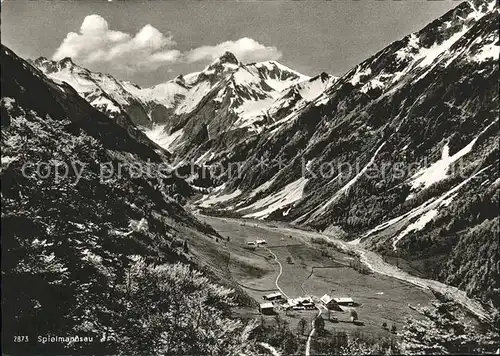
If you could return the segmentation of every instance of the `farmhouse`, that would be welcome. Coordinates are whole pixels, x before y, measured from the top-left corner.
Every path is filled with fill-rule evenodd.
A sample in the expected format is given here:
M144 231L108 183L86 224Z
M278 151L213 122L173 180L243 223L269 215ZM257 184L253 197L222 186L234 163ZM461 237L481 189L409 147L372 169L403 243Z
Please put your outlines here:
M267 244L267 241L264 239L258 239L255 241L257 245L266 244Z
M263 303L259 305L259 311L263 314L273 314L274 312L274 305L270 302L266 302L268 303Z
M283 294L279 292L275 292L267 295L262 298L269 301L277 301L284 300Z
M325 293L320 299L324 306L328 309L334 310L338 309L338 304L330 295L326 294Z
M348 297L335 297L337 298L333 298L335 302L339 305L346 306L352 306L354 305L354 301L352 298Z
M292 299L288 299L287 303L282 306L286 309L303 310L309 310L316 309L315 305L310 298L306 297L299 297Z

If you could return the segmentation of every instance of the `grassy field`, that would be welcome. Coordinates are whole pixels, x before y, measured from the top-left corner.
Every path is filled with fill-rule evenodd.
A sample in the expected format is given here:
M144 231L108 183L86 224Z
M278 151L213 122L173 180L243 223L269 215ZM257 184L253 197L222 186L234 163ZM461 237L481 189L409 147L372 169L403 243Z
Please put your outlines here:
M242 287L244 291L259 303L263 302L262 297L276 289L275 281L280 268L269 251L273 252L283 267L283 272L278 281L279 285L289 297L310 295L318 298L327 293L337 297L350 296L358 304L355 308L363 325L355 325L350 322L349 307L342 311L332 311L329 316L337 322L326 320L325 327L327 332L344 331L350 334L355 332L375 337L392 335L381 327L385 321L390 329L394 323L399 331L407 316L420 317L407 305L428 305L434 298L432 294L408 283L379 274L362 274L349 266L352 256L311 243L314 232L289 229L267 223L200 216L198 217L208 223L225 238L229 237L229 241L217 244L228 254L227 268L233 280ZM296 330L300 318L306 318L309 326L318 311L295 311L286 313L283 311L279 314L288 322L292 330ZM258 247L253 250L248 250L246 242L262 238L267 241L267 248ZM250 318L260 316L257 309L246 308L238 311L239 315ZM263 317L272 321L272 316ZM326 313L323 318L329 318Z

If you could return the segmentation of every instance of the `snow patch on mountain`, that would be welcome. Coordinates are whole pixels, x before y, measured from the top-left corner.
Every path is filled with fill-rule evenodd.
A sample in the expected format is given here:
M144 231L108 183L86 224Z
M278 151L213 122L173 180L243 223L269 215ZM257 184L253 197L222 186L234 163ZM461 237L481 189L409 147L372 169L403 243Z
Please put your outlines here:
M264 78L264 81L272 88L276 91L280 92L292 85L298 82L310 79L310 77L302 74L278 62L274 61L267 61L263 62L257 63L253 66L258 70L263 68L268 69L263 72L259 71ZM250 71L253 65L248 65Z
M297 180L287 185L277 192L271 195L265 197L246 207L238 209L237 211L259 210L258 211L244 215L245 218L255 218L262 219L268 217L273 212L289 205L303 198L304 190L309 179L302 177Z
M200 165L205 163L206 162L211 160L215 155L215 153L211 151L211 149L205 152L199 157L197 159L195 162L195 164Z
M297 85L300 95L307 101L312 101L315 99L338 80L338 77L328 75L328 77L324 80L319 76L316 78L310 79L306 81L302 82Z
M262 100L246 100L234 111L238 114L239 118L234 125L241 128L244 127L250 127L257 121L261 120L266 114L267 108L274 102L273 98L269 97Z
M384 84L379 80L377 79L372 79L364 85L363 86L360 90L361 92L366 94L367 93L372 90L379 88L384 88Z
M267 111L268 116L275 118L274 117L279 114L280 119L273 124L273 128L278 128L283 123L289 121L310 102L313 101L321 95L339 79L324 72L316 77L297 83L282 91L277 99L269 107Z
M411 231L417 231L421 230L431 221L437 216L437 209L448 206L456 195L459 190L469 182L491 166L487 166L471 176L442 195L438 199L433 198L423 204L412 210L410 212L390 221L398 222L404 218L411 220L418 217L418 220L408 226L393 239L393 249L396 250L398 242ZM378 229L381 230L377 227L364 235L367 236ZM393 224L389 224L380 229L384 229Z
M476 142L483 133L491 127L497 120L489 125L477 136L468 144L452 156L449 155L449 147L447 142L443 148L441 159L435 162L427 168L423 168L412 176L410 183L413 190L420 189L418 188L424 189L448 177L447 173L451 165L458 160L471 152Z
M422 47L414 60L418 60L422 59L418 66L420 67L424 67L428 66L434 62L436 58L446 51L448 51L452 45L458 41L469 29L467 26L463 26L462 30L454 34L449 38L440 44L435 44L429 48Z
M393 249L395 250L397 249L396 245L401 239L409 233L412 232L421 230L438 215L438 209L431 209L421 215L416 221L408 225L399 235L394 238L393 243Z
M260 83L260 78L252 73L246 68L240 68L239 70L235 71L233 75L234 81L236 85L247 86L251 86L258 87Z
M257 187L250 192L249 196L250 198L256 196L258 193L263 192L270 188L271 186L274 182L276 178L276 176L274 176L274 177Z
M317 107L319 106L326 105L329 101L329 96L325 94L320 95L315 101L314 105Z
M392 245L394 250L396 250L398 242L411 232L419 231L425 228L426 225L437 217L440 208L449 206L453 200L457 195L459 190L472 180L491 167L487 166L463 181L437 198L431 198L408 212L387 221L366 232L362 237L362 238L352 243L359 243L359 241L379 232L395 226L397 224L406 220L408 224L398 227L401 231L393 237Z
M356 71L353 76L350 82L353 86L356 86L361 80L363 76L367 76L371 74L372 72L371 68L367 68L363 70L361 70L361 66L356 67Z
M214 196L206 195L201 199L197 202L202 202L199 206L203 208L207 208L216 204L225 202L233 199L241 195L242 191L238 189L235 190L235 191L229 194L215 195Z
M89 103L96 108L102 108L101 111L106 112L117 112L117 113L121 111L121 109L117 106L110 100L104 97L99 97Z
M477 62L484 62L488 60L497 60L498 62L500 50L500 46L496 44L490 44L483 46L479 51L479 52L471 59Z
M178 130L170 134L166 133L164 125L155 125L152 129L143 131L149 139L156 143L163 148L170 152L174 150L176 146L180 144L179 139L183 136L184 132L183 129Z
M475 6L474 1L468 0L468 4L469 4L472 11L467 17L467 19L473 19L476 21L480 20L487 12L490 12L494 10L496 5L497 0L488 0L483 3L483 7L486 7L486 12L485 10Z

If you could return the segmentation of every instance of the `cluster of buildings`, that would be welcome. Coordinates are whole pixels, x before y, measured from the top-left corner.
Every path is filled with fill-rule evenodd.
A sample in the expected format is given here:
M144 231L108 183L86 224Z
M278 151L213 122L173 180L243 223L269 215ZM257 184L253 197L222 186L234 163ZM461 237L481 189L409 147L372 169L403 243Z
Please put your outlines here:
M317 309L316 305L310 297L300 297L296 298L288 299L286 303L282 307L286 310L312 310Z
M286 298L281 292L274 292L263 297L266 302L259 305L259 311L263 314L272 314L276 312L275 307L279 306L281 308L285 310L313 310L318 308L311 297ZM349 297L332 297L328 294L325 294L319 299L324 307L330 310L336 310L343 311L342 306L347 307L355 306L355 303L353 299Z
M258 239L254 241L249 241L247 242L247 246L260 246L268 244L266 243L268 242L264 239Z

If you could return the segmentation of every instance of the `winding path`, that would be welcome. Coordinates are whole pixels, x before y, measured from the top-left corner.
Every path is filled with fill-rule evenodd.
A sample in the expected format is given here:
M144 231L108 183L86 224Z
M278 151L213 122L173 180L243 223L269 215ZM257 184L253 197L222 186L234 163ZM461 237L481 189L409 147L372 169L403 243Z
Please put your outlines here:
M311 330L308 336L307 342L306 343L305 354L306 356L310 356L310 348L312 337L313 337L315 332L315 328L314 324L316 319L321 316L322 312L321 308L319 306L318 309L318 313L311 323ZM279 285L279 279L281 276L283 272L283 268L276 255L270 249L266 247L265 249L274 257L274 260L278 263L280 271L276 278L275 283L276 286L279 291L288 299L288 297L284 291L283 291Z
M276 278L275 283L276 286L279 291L288 299L288 297L285 292L281 289L278 283L279 279L281 276L283 272L283 268L277 257L270 249L266 247L265 250L269 252L274 258L274 260L278 263L279 267L279 272Z
M318 307L319 310L318 313L311 323L311 330L308 336L305 349L305 356L310 356L311 341L313 336L314 336L315 330L315 320L319 317L321 316L322 312L321 308Z

